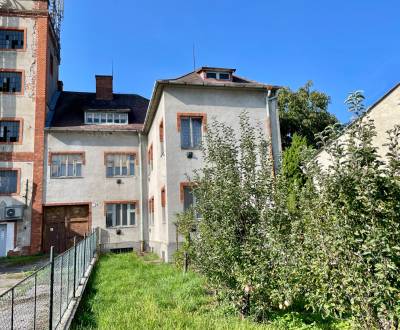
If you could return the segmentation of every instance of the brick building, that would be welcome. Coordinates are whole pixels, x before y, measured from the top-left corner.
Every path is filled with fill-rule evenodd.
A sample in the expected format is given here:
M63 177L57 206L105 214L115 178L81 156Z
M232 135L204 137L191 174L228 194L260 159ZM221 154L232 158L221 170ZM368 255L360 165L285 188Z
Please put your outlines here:
M59 23L61 18L62 8L53 3L50 7L47 1L21 0L17 1L0 1L0 52L1 56L0 79L0 240L0 255L4 255L9 251L28 253L35 253L41 251L42 237L43 158L44 154L44 134L45 118L52 96L57 89L58 69L60 62Z

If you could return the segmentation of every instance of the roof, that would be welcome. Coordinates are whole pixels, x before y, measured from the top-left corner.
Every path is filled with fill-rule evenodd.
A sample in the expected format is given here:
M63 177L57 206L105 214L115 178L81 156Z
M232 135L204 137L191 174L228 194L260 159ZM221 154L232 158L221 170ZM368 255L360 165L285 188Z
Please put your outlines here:
M218 68L212 67L202 67L189 73L177 78L169 79L157 80L155 84L149 106L144 125L144 131L147 132L150 127L154 117L156 109L160 100L162 93L164 87L168 85L201 87L212 88L233 88L265 90L278 90L281 86L270 85L240 77L233 74L237 69ZM232 72L232 81L213 79L203 79L200 73L203 71L227 71Z
M177 78L170 79L158 80L159 83L177 84L186 85L210 86L221 87L245 87L254 88L275 89L279 89L279 86L269 85L237 76L238 75L233 74L236 70L232 69L209 67L202 67L189 73ZM202 77L199 73L203 71L219 71L232 72L232 80L204 79Z
M76 92L65 91L60 93L56 104L53 113L49 128L53 130L73 130L94 131L121 131L138 130L142 128L145 118L149 100L141 96L134 94L113 94L113 100L100 100L96 99L96 93ZM84 125L84 114L87 110L124 112L128 112L128 125Z

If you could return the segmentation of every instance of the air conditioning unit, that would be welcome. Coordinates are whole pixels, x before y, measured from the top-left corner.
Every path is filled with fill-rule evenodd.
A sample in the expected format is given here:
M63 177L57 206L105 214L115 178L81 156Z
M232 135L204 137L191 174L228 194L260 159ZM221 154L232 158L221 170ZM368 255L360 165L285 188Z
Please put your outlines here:
M4 218L4 219L9 220L23 219L23 206L13 206L11 207L5 207Z

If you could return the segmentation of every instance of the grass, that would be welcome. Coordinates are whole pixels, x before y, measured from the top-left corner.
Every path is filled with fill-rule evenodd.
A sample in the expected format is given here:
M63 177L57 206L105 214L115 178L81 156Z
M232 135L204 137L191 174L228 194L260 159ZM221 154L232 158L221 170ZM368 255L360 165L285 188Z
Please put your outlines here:
M44 255L42 254L35 254L37 255L23 256L14 256L0 257L0 265L15 266L21 266L35 262L41 259L43 259Z
M72 329L266 329L270 330L281 329L346 329L345 325L317 320L312 316L295 313L289 313L277 315L268 323L262 324L240 319L226 308L217 304L215 298L206 292L204 279L196 274L192 273L183 274L172 265L168 264L158 263L154 256L139 257L133 253L126 254L109 254L101 257L90 279L83 299L76 314Z

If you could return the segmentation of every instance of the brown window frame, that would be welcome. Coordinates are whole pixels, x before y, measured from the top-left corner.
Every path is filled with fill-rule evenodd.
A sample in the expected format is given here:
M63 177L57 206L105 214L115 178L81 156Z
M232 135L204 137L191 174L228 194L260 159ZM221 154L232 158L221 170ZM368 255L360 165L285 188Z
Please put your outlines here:
M8 167L0 167L0 171L16 171L17 173L17 183L16 192L10 193L1 193L0 191L0 196L16 196L20 194L21 178L21 170L20 168Z
M14 49L10 48L0 48L0 51L6 51L21 52L25 52L27 48L27 30L26 28L14 27L10 27L0 26L0 30L4 30L15 31L23 32L23 37L24 43L23 48Z
M23 96L24 95L25 71L26 70L20 69L6 69L2 68L1 67L0 72L22 73L21 74L21 91L19 92L6 92L0 91L0 94L7 95Z
M0 144L4 145L5 144L9 144L13 145L17 144L18 145L23 143L23 131L24 119L19 117L2 117L0 118L0 122L3 121L12 121L19 122L19 126L18 141L14 142L0 142Z

